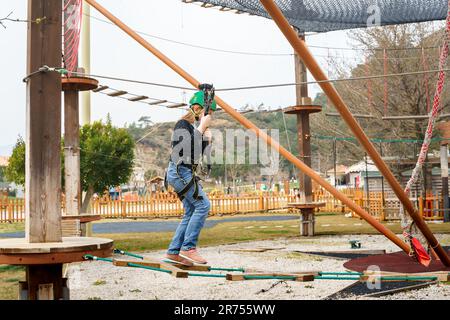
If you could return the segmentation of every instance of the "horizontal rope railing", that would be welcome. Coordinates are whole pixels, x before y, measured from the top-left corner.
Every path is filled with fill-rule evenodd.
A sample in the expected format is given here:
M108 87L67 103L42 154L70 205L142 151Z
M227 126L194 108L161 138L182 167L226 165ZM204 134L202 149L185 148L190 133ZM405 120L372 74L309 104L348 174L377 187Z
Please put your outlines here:
M178 199L174 193L158 193L151 196L137 197L124 196L117 200L101 198L92 200L90 212L103 218L153 218L180 217L183 213L182 203ZM236 196L211 193L209 197L211 204L211 210L210 215L229 215L241 213L250 213L281 212L294 213L296 209L289 209L288 204L294 202L301 202L300 198L292 194L272 193ZM360 206L364 208L380 221L389 220L396 220L400 218L399 213L400 203L397 198L388 192L383 193L371 191L368 198L367 193L360 189L343 189L342 192ZM442 197L435 193L427 192L426 197L413 195L411 199L425 220L443 220L445 211ZM25 203L24 199L5 198L0 198L0 223L24 222L25 218ZM343 214L352 213L351 209L347 207L326 191L316 190L313 194L313 201L326 204L316 211L320 212ZM64 202L61 208L64 215Z

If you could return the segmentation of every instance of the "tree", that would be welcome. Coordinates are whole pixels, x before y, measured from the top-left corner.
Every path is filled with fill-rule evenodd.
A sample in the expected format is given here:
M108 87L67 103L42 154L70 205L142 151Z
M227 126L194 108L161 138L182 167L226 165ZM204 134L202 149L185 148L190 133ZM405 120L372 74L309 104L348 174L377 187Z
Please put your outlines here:
M425 115L432 102L437 76L437 72L426 75L410 75L355 81L342 81L335 84L337 89L349 107L350 111L355 114L372 114L374 119L359 119L358 122L370 138L389 139L408 139L423 140L427 120L405 121L383 121L382 116L407 115ZM419 24L398 25L375 28L361 29L350 31L349 35L361 49L360 64L354 65L355 58L349 59L341 59L337 57L330 60L330 65L334 68L332 78L363 77L370 75L397 74L438 69L438 61L439 47L442 45L444 30L435 31L432 24L423 23ZM352 133L343 121L338 117L326 117L326 112L336 112L329 102L323 101L324 95L316 97L317 103L320 99L325 111L312 117L311 124L313 137L320 135L338 137L353 137ZM338 163L349 163L358 161L362 159L364 152L357 141L346 141L338 141ZM415 156L414 146L409 143L383 143L383 155L394 156ZM322 145L321 162L329 168L332 166L332 157L329 157L332 144L331 140L327 141L312 139ZM442 103L443 108L448 107L450 101L448 92L444 92ZM388 48L385 57L384 48ZM384 90L387 83L387 92Z
M12 155L9 159L9 163L5 170L5 175L6 179L10 182L14 182L16 185L20 185L25 186L25 143L22 137L20 135L13 149Z
M100 121L92 124L83 126L80 131L80 172L82 189L87 192L82 205L81 212L86 212L90 200L95 192L101 193L113 186L116 186L128 182L133 170L134 160L134 150L135 144L133 139L126 129L117 128L113 127L109 118L105 125ZM8 167L6 169L6 179L19 185L25 185L25 143L20 136L10 158ZM64 170L63 148L62 150L62 170ZM63 179L61 184L64 185Z
M94 193L102 193L108 188L128 182L133 170L134 160L134 152L135 142L126 129L112 127L110 119L104 124L100 121L89 124L82 127L80 133L80 148L81 162L80 164L82 189L87 192L82 207L82 212L86 211L90 200Z

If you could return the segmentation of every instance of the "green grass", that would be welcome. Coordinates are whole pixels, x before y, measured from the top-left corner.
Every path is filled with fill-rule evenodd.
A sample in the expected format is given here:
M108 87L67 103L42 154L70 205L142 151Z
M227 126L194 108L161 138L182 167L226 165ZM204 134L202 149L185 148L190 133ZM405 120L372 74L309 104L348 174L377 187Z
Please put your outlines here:
M279 238L298 238L299 229L290 226L298 225L299 220L287 220L285 221L261 221L229 222L216 225L213 228L203 229L200 238L200 246L211 246L249 241L265 240ZM113 239L115 242L115 247L128 251L136 251L159 250L167 248L173 235L173 232L155 232L153 233L106 234L96 234L95 236ZM333 235L337 235L380 234L375 229L363 220L356 218L346 218L340 215L320 214L316 218L316 233L318 236ZM450 224L429 224L431 230L436 233L446 233L450 234ZM389 229L398 234L402 233L399 222L392 225L383 224ZM284 228L277 228L275 227L283 224ZM254 226L254 228L246 229L244 227ZM303 239L306 241L315 241L312 239ZM260 229L261 226L268 226L264 229ZM331 225L324 228L322 225ZM361 224L361 226L356 226L353 224ZM345 224L345 226L338 226L341 224Z
M243 242L283 238L299 239L299 219L282 221L261 221L229 222L219 224L212 228L205 229L201 232L199 245L203 247ZM159 232L153 233L107 234L94 234L94 236L113 239L117 248L132 252L138 252L154 250L162 250L167 248L174 232ZM356 218L346 218L342 215L318 214L316 218L316 232L317 236L337 235L379 234L376 230L363 220ZM18 289L17 282L25 278L25 271L23 267L0 265L0 300L9 299L17 299ZM433 233L450 234L450 223L445 224L428 224ZM21 224L0 224L0 232L13 232L23 230L23 223ZM402 233L399 223L389 225L382 223L389 229L396 233ZM313 244L319 241L314 238L303 238L304 243ZM291 254L289 258L302 260L306 259L303 255ZM105 285L105 280L97 280L94 285ZM210 220L219 220L224 218L214 217ZM91 301L99 297L90 297ZM255 227L250 229L244 229L249 226ZM268 227L261 230L260 226ZM321 226L327 224L331 225L327 227ZM362 226L354 226L355 223ZM282 224L282 228L276 228ZM339 224L346 224L340 227Z
M18 282L25 279L25 268L18 266L0 265L0 300L10 300L17 299L18 295Z

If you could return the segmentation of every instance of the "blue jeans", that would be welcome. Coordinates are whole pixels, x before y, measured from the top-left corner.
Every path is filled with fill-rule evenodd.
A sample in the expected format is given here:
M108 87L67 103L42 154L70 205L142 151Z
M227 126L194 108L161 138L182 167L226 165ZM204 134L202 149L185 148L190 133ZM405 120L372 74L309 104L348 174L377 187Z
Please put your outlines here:
M183 219L177 228L174 236L167 252L169 254L179 254L180 250L185 251L196 247L197 245L199 235L210 210L210 202L203 190L200 184L198 184L198 196L203 198L201 199L194 199L193 197L195 188L194 185L185 193L183 201L184 213ZM170 162L167 173L167 178L168 182L177 192L181 191L184 187L192 178L192 171L188 168L183 166L179 166L179 177L177 173L176 166L173 162Z

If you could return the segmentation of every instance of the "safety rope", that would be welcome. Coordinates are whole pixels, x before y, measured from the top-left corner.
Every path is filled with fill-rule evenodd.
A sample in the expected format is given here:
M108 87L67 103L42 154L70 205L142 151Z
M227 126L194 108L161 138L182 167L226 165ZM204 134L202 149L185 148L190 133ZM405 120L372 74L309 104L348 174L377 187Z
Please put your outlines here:
M369 111L372 111L372 104L373 106L372 99L372 83L370 79L368 80L367 81L367 96ZM370 72L369 67L369 59L367 55L365 59L366 71L366 76L369 76Z
M429 120L425 136L419 156L411 177L407 183L404 191L407 196L409 196L412 186L417 182L419 175L427 156L432 137L435 124L441 110L441 99L445 81L445 73L444 69L449 53L449 46L448 42L450 34L450 0L448 2L448 10L446 24L446 36L439 60L439 69L441 70L439 73L438 80L434 97L432 109L429 115ZM411 242L411 238L414 231L418 234L423 237L419 230L412 230L413 221L410 216L405 214L404 206L400 207L401 224L405 241ZM410 229L409 232L406 230Z
M319 272L318 275L314 276L314 280L325 280L348 281L360 281L364 273L354 272ZM378 281L435 281L439 278L435 276L380 276L376 275L372 276L368 275L369 277L368 282L373 280ZM294 281L297 280L298 276L292 275L272 275L274 276L266 275L243 275L243 280L290 280ZM135 268L147 269L148 270L172 274L173 271L155 267L141 265L136 263L128 262L127 266ZM219 274L188 272L188 276L195 277L220 278L227 278L228 275L220 274ZM113 259L107 258L103 258L91 255L84 255L84 260L101 261L113 263ZM129 253L125 253L128 255L137 256ZM224 268L223 271L228 271L228 268Z
M212 271L220 271L239 272L244 272L246 271L242 268L225 268L213 267L209 267L209 270ZM118 249L114 249L114 253L133 257L144 260L144 258L143 256L132 253Z
M236 51L219 48L208 47L179 41L140 31L136 29L131 29L135 32L141 35L153 38L175 44L180 45L186 46L199 49L219 52L224 53L236 54L252 56L272 56L291 57L295 55L292 53L276 53L260 52L240 51ZM420 50L420 48L414 47L402 47L380 48L366 48L334 47L320 46L310 45L307 47L317 49L328 50L328 51L332 50L351 51L358 52L389 51L407 51ZM107 20L85 13L83 15L103 23L115 26L115 24ZM437 49L437 46L429 46L424 48L427 50Z
M65 4L63 8L63 15L64 19L63 22L64 32L63 49L64 47L63 60L65 69L69 71L69 74L77 69L78 61L78 55L80 39L81 30L82 12L82 0L66 0Z
M387 116L388 104L388 79L386 76L384 79L384 115ZM387 52L385 49L383 52L383 56L384 62L383 60L384 66L384 74L385 76L388 72L388 67Z

